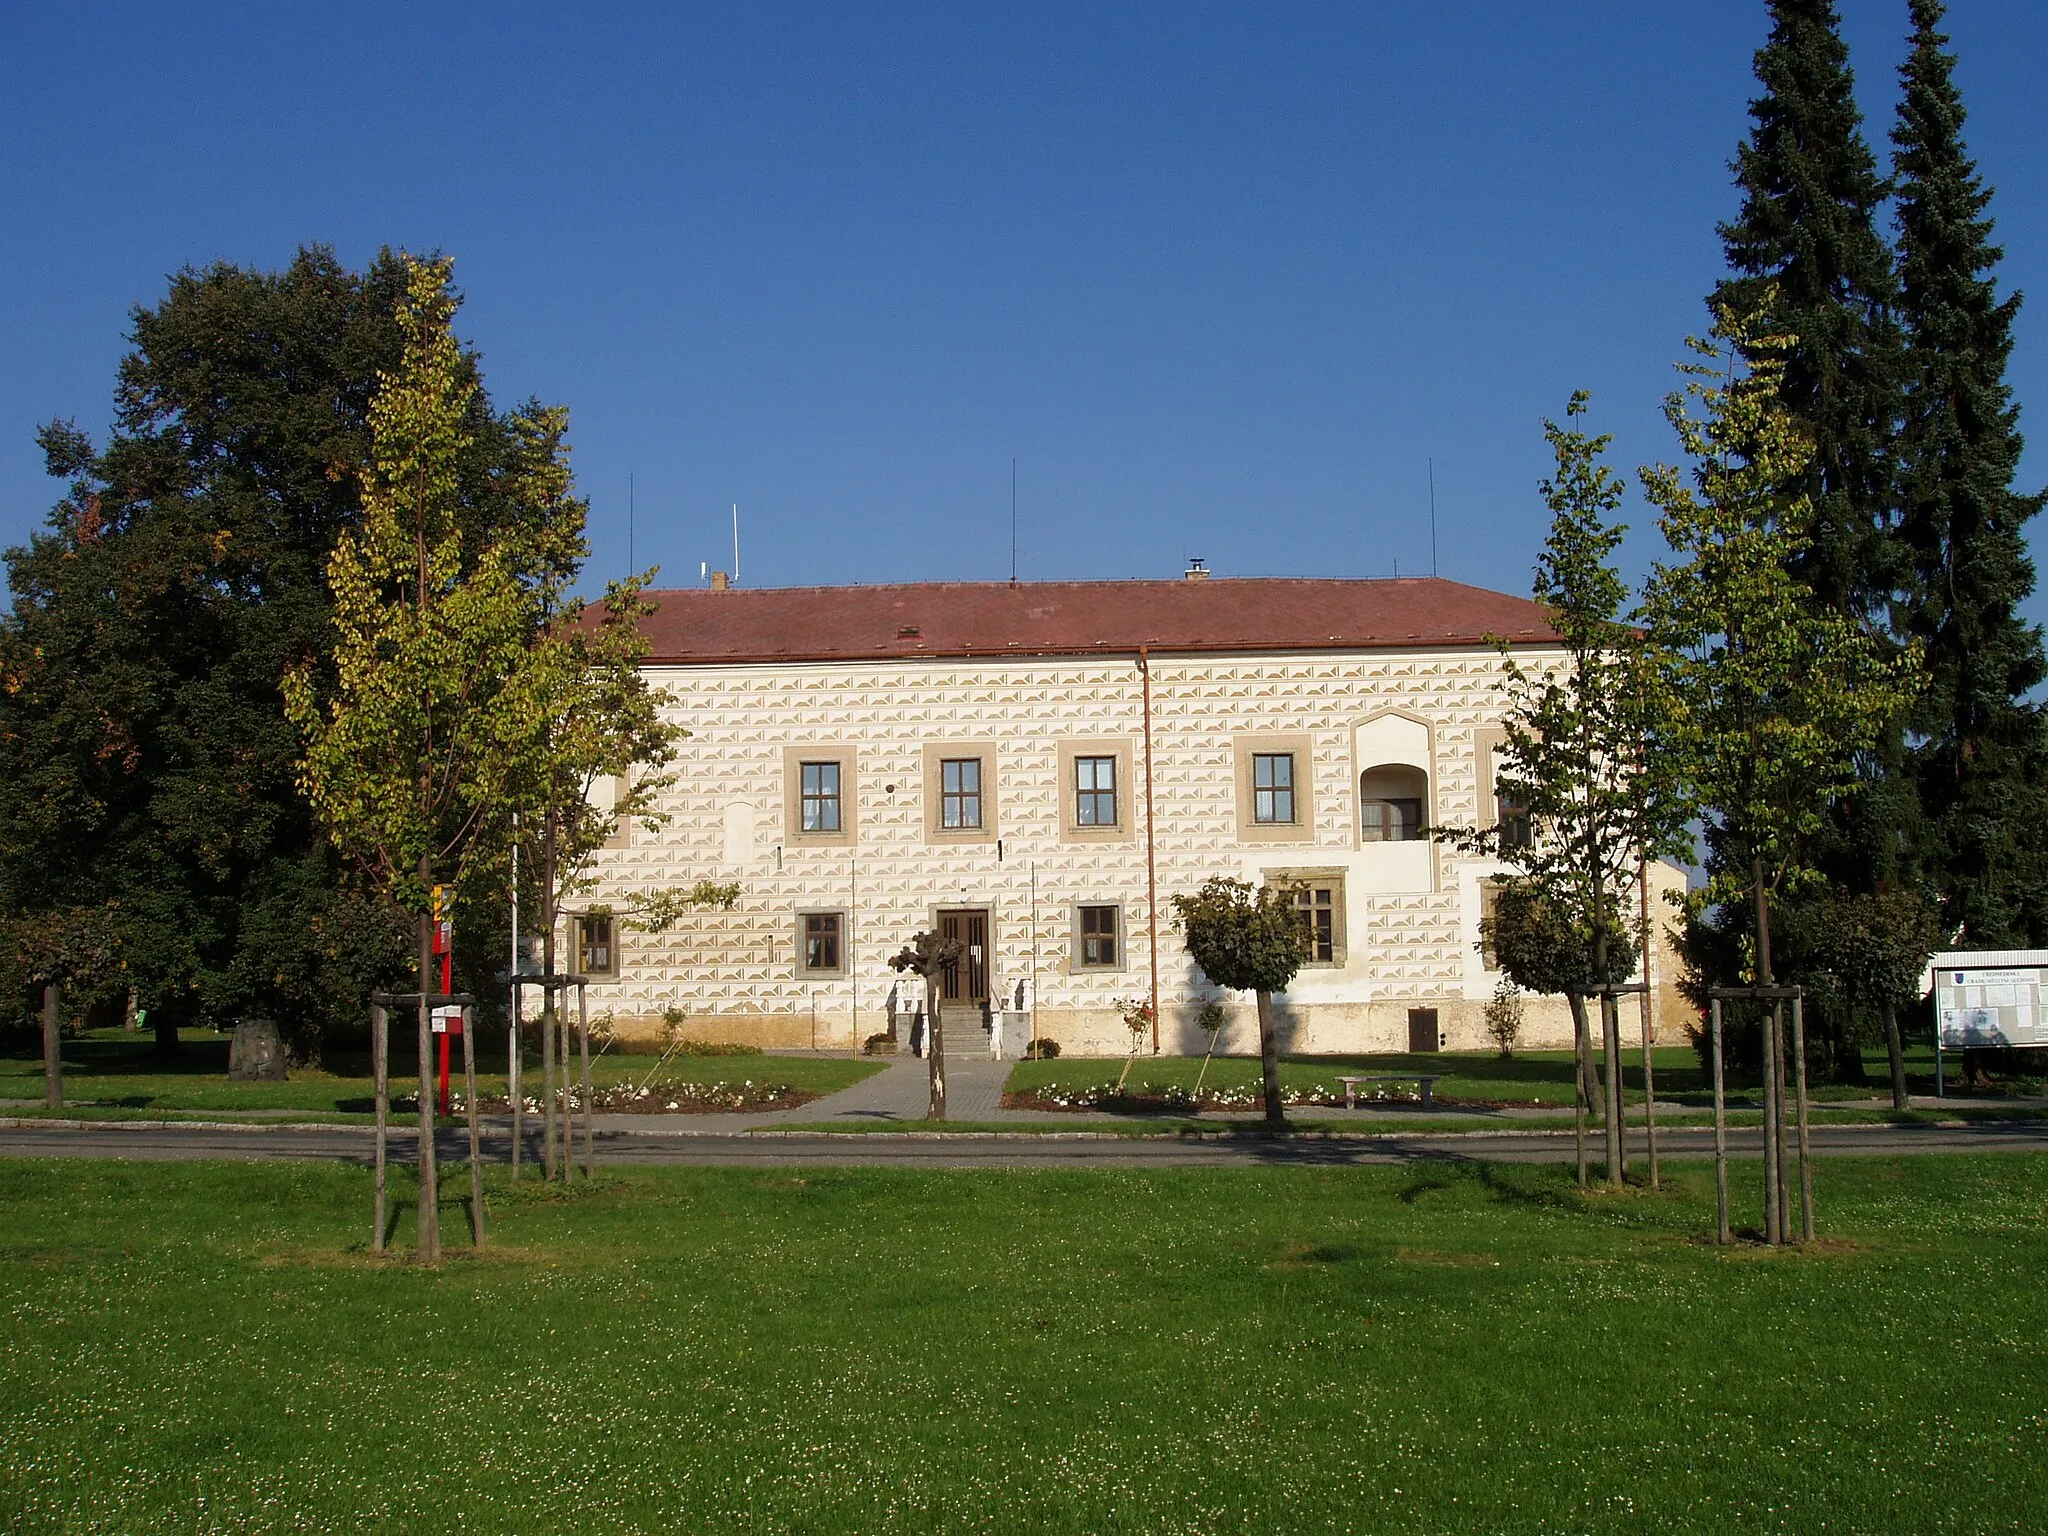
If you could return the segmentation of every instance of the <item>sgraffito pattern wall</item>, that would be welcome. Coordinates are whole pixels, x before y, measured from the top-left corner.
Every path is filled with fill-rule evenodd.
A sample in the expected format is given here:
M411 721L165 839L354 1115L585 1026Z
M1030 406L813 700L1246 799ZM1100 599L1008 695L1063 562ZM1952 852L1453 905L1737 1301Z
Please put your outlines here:
M620 978L592 986L592 1003L628 1031L680 1014L691 1036L844 1047L888 1026L890 1004L913 1004L919 989L887 968L887 959L945 908L988 911L991 994L1033 1010L1033 1028L1078 1051L1128 1049L1114 1001L1150 994L1153 916L1147 904L1143 682L1135 656L651 668L685 730L660 829L636 828L600 856L587 902L623 909L632 895L714 878L740 884L735 910L694 914L668 934L620 933ZM1214 992L1192 967L1171 928L1169 898L1219 873L1258 881L1270 871L1313 871L1343 891L1341 960L1303 972L1286 1001L1293 1049L1405 1049L1409 1007L1435 1006L1453 1045L1479 1044L1479 1012L1494 986L1476 951L1480 882L1494 867L1426 842L1364 844L1359 832L1358 779L1392 715L1404 740L1427 744L1430 821L1474 825L1483 814L1476 732L1499 723L1502 663L1491 651L1259 657L1160 656L1150 659L1162 1047L1201 1048L1193 1014ZM1299 739L1303 828L1288 840L1262 839L1240 813L1243 743ZM953 842L931 832L926 747L935 745L984 755L987 836ZM1117 830L1075 838L1062 788L1062 745L1121 753ZM825 842L792 827L791 764L808 749L846 761L846 837ZM1085 904L1120 908L1122 964L1110 970L1075 970L1075 909ZM808 976L799 970L799 916L804 912L844 913L844 975ZM1530 1043L1567 1037L1561 1010L1531 1005ZM1225 999L1234 1016L1223 1046L1240 1049L1253 1036L1249 1000ZM987 1037L956 1014L950 1048L977 1049Z

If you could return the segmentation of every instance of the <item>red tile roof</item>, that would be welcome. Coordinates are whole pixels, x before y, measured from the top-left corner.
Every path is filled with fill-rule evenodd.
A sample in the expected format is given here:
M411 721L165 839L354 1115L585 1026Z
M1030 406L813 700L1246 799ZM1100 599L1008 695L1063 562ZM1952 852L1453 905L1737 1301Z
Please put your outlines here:
M643 622L654 664L684 664L944 656L1131 654L1144 645L1163 653L1396 649L1479 645L1495 637L1519 644L1554 641L1544 610L1532 601L1436 578L1358 579L1215 578L1211 580L945 583L803 588L669 590L650 593L657 610Z

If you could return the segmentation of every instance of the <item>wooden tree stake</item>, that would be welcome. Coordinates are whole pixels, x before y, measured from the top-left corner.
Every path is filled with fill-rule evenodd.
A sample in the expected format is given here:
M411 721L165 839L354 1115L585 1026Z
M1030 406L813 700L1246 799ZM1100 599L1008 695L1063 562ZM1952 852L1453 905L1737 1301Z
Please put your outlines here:
M463 1046L469 1154L473 1241L476 1248L481 1249L485 1246L485 1216L477 1096L473 1020L470 1008L463 1008Z
M374 1164L374 1224L372 1250L382 1253L386 1247L387 1211L387 1176L389 1117L388 1040L388 1014L383 1005L373 1003L371 1009L373 1068L376 1125Z

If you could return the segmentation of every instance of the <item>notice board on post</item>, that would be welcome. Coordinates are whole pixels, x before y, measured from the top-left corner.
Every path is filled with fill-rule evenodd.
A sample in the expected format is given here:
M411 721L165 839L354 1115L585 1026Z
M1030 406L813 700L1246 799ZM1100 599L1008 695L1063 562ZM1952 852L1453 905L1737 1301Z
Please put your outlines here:
M1995 1047L2048 1047L2048 950L2019 951L1949 952L1932 956L1924 979L1932 991L1940 1046L1944 1048Z

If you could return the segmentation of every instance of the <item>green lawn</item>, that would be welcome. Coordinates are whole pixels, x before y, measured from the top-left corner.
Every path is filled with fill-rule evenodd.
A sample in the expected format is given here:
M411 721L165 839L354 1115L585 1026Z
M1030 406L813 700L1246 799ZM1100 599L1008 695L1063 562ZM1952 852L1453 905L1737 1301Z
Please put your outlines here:
M2048 1259L2042 1158L2011 1155L1827 1162L1819 1173L1826 1252L1719 1251L1699 1241L1712 1209L1707 1169L1682 1169L1676 1194L1578 1198L1565 1170L1454 1165L1398 1169L994 1172L630 1170L568 1194L499 1190L492 1255L428 1271L362 1254L368 1174L332 1166L9 1162L0 1199L0 1529L87 1531L469 1530L474 1531L2036 1531L2048 1502Z
M93 1101L132 1111L246 1111L287 1109L352 1116L372 1114L374 1086L367 1052L330 1052L323 1069L294 1068L285 1083L244 1083L227 1081L228 1035L188 1030L175 1057L167 1060L154 1054L152 1037L115 1030L94 1031L63 1043L66 1101ZM826 1057L751 1055L723 1057L674 1057L660 1068L665 1081L710 1083L771 1080L809 1093L832 1093L881 1069L878 1062ZM40 1051L18 1047L0 1056L0 1099L41 1099L44 1081ZM603 1054L593 1057L592 1080L599 1085L642 1080L658 1066L656 1057ZM482 1094L504 1094L506 1058L503 1038L479 1036L479 1087ZM394 1094L417 1084L416 1053L412 1033L394 1031L391 1071ZM538 1060L527 1061L524 1088L530 1097L541 1091ZM462 1083L459 1044L452 1057L451 1085Z
M1505 1061L1493 1053L1396 1053L1292 1057L1280 1064L1283 1088L1307 1090L1321 1088L1341 1097L1340 1074L1424 1072L1439 1075L1434 1094L1443 1101L1570 1109L1573 1072L1569 1051L1520 1051ZM1007 1083L1012 1093L1061 1087L1070 1090L1114 1082L1126 1066L1126 1058L1069 1058L1018 1062ZM1658 1101L1710 1106L1712 1085L1689 1046L1656 1047L1653 1054ZM1127 1090L1144 1086L1193 1088L1202 1069L1201 1057L1140 1057L1130 1068ZM1219 1056L1209 1063L1203 1088L1224 1087L1257 1098L1261 1070L1256 1057ZM1889 1098L1889 1069L1881 1052L1866 1053L1867 1084L1815 1084L1814 1100ZM1934 1092L1934 1059L1930 1047L1908 1052L1909 1085L1916 1095ZM1627 1052L1623 1089L1631 1102L1639 1102L1644 1088L1639 1047ZM1997 1101L1997 1095L1963 1095L1951 1062L1948 1087L1959 1103ZM1737 1098L1750 1090L1744 1079L1730 1076L1729 1093Z

